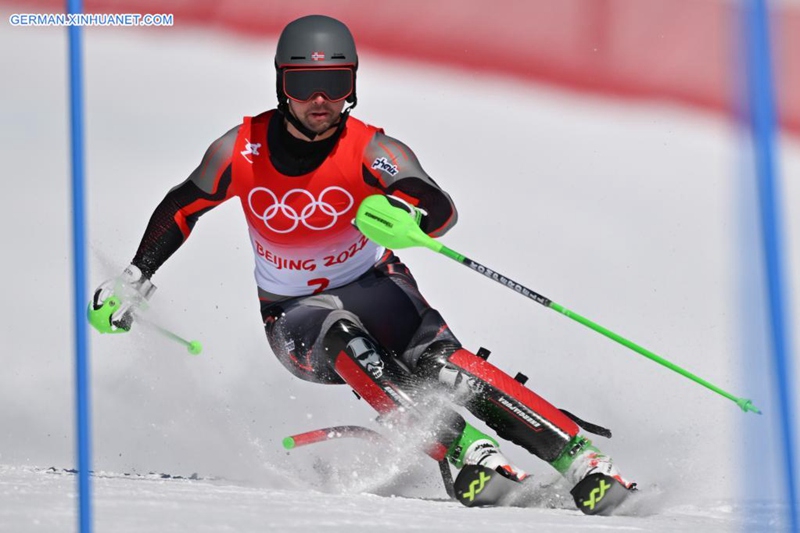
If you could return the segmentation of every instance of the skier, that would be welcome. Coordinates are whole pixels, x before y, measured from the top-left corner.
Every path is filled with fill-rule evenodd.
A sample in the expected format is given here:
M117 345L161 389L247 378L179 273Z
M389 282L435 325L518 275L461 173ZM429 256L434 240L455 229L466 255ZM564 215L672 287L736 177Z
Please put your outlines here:
M121 275L98 286L89 309L99 311L112 295L121 301L104 330L129 330L139 306L153 295L152 275L186 240L201 215L229 199L238 196L244 212L255 257L255 274L263 322L270 347L283 365L298 378L326 384L347 384L381 414L426 430L425 452L439 462L446 458L461 471L455 485L476 486L466 473L482 485L495 473L509 485L524 483L528 475L504 456L496 440L473 427L451 408L436 405L427 392L441 389L503 437L548 462L571 483L577 507L586 514L610 513L635 485L622 478L611 460L578 432L580 420L557 409L487 361L485 351L476 355L463 348L441 315L424 300L410 271L394 253L365 238L352 224L356 209L365 197L381 193L416 219L422 230L434 238L443 235L457 222L457 212L449 195L428 176L409 147L376 128L349 116L357 102L356 79L358 60L353 36L343 22L314 14L289 23L280 36L275 57L277 108L246 119L211 144L198 167L156 207L132 262ZM458 496L465 505L495 504L497 492L476 490Z

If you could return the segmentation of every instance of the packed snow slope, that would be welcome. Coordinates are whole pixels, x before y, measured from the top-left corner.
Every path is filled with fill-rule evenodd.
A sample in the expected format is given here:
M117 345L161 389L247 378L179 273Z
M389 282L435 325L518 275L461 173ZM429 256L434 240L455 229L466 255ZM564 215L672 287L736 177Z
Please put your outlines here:
M117 337L92 334L93 467L110 474L94 478L99 531L309 531L444 530L458 525L459 531L588 530L602 526L645 531L779 529L781 517L775 512L773 466L758 466L758 495L739 490L757 478L747 474L747 461L767 454L741 447L742 419L750 417L746 432L771 445L774 410L765 379L753 385L742 376L740 346L750 346L748 377L758 377L769 364L760 341L741 332L758 330L756 268L739 268L758 258L747 218L753 216L742 137L730 123L663 103L629 104L560 93L469 72L397 61L363 51L358 79L359 104L354 114L410 145L430 175L453 196L461 220L444 243L739 395L751 396L767 415L744 415L731 402L441 256L422 250L400 251L430 302L442 312L467 348L491 348L491 361L513 375L519 370L530 377L529 387L556 405L614 430L614 438L595 440L643 490L621 517L587 519L564 502L567 491L546 464L507 443L503 450L535 476L543 494L534 509L466 510L444 498L435 464L414 453L393 458L360 442L338 441L285 453L280 440L293 433L336 424L374 425L374 412L346 388L309 384L291 377L268 350L258 313L250 245L238 202L230 202L202 217L189 240L153 278L158 288L149 316L159 324L205 344L197 358L143 326ZM74 476L62 470L74 467L72 293L65 32L57 28L2 28L0 134L6 204L0 215L4 253L0 398L0 531L71 531L74 526ZM242 119L274 106L273 41L234 40L200 32L116 28L85 31L87 164L91 287L121 271L131 259L154 206L198 164L208 144ZM785 176L800 176L800 147L785 143L781 166ZM798 236L797 213L789 211L788 239ZM154 479L149 471L201 479ZM799 199L797 184L787 179L787 198Z

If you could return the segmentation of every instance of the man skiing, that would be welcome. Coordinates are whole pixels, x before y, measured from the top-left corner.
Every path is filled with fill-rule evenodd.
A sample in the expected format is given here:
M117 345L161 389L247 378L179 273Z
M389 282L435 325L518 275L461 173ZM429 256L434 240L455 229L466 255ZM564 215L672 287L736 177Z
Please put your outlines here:
M351 224L358 206L368 195L385 194L392 204L409 212L428 236L439 237L456 224L457 212L450 197L428 176L409 147L378 129L349 116L356 103L357 54L353 37L343 22L315 14L291 22L280 35L275 58L278 108L246 119L211 144L198 167L156 207L130 266L119 277L103 282L93 295L89 313L100 310L113 295L121 303L100 331L129 330L138 307L156 290L149 278L187 239L200 215L235 196L241 201L255 257L255 274L263 321L270 346L282 364L300 379L327 384L347 384L384 417L393 417L410 426L424 428L426 453L438 461L446 459L461 470L457 485L499 477L506 484L524 483L528 475L504 457L496 440L471 426L457 412L430 399L430 393L444 391L499 434L553 465L571 483L577 507L586 514L609 513L635 486L622 478L612 462L578 432L580 420L559 410L487 361L463 348L441 315L426 302L409 270L394 253L367 239ZM496 492L471 490L458 498L467 505L497 504Z

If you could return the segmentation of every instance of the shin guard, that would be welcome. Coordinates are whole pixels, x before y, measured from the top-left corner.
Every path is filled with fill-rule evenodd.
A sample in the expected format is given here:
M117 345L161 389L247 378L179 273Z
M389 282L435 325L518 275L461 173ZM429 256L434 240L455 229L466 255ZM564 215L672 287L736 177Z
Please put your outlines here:
M513 378L485 360L464 349L458 349L447 358L447 363L441 368L439 379L443 381L450 380L452 386L468 388L469 393L462 396L464 405L496 432L502 438L517 444L546 461L551 462L558 458L572 438L580 432L577 424L558 409ZM459 374L447 378L446 372Z
M382 415L388 418L399 419L404 423L425 429L432 427L430 442L425 442L424 451L438 462L445 458L448 449L462 432L466 421L452 409L446 409L434 421L424 414L410 394L415 387L419 387L418 378L410 374L392 357L386 354L368 334L354 322L346 319L340 319L329 328L324 337L324 345L332 359L334 370L354 391Z

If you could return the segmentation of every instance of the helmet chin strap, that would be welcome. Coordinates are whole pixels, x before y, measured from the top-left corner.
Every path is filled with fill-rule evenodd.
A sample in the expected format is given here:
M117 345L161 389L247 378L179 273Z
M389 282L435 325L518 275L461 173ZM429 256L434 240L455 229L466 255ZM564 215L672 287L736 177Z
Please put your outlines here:
M308 128L299 121L291 111L285 100L279 104L278 109L289 123L303 135L311 141L314 141L316 137L325 133L333 128L337 128L337 131L343 128L350 113L354 105L348 107L341 112L338 122L334 123L324 130L320 132L316 132Z

